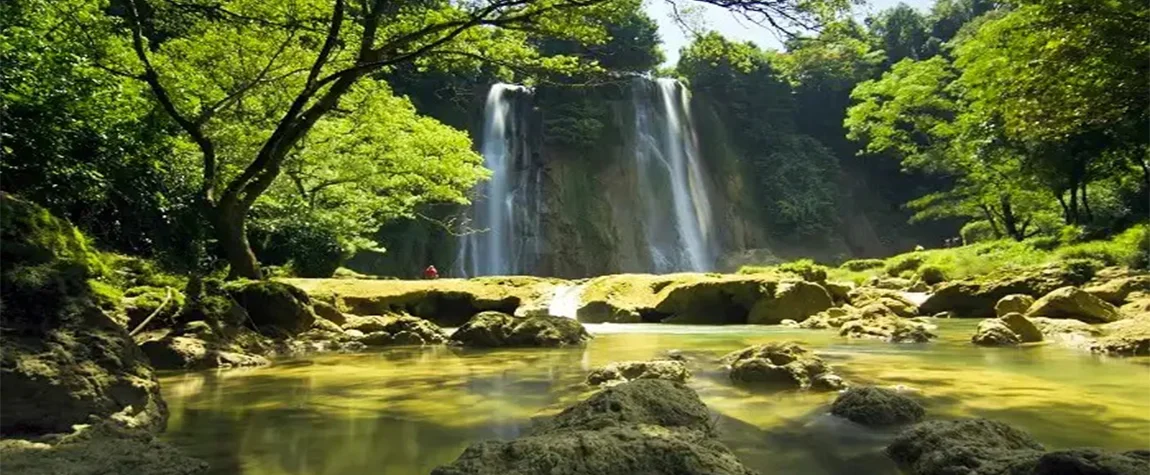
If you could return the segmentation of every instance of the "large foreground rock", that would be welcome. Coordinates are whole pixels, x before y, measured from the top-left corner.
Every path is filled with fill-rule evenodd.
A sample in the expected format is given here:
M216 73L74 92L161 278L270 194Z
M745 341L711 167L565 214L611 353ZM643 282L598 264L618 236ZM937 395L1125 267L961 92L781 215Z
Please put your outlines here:
M123 327L102 310L95 288L105 284L97 280L108 274L101 257L77 230L38 207L0 192L0 299L3 310L0 314L0 435L35 435L72 432L72 425L90 423L92 418L106 418L116 414L140 429L162 430L168 414L152 369Z
M481 312L458 329L449 337L452 343L465 346L484 347L550 347L582 344L591 338L582 324L573 319L547 316L518 317L498 312Z
M1105 452L1094 449L1074 449L1049 452L1028 434L1000 422L982 419L952 421L934 421L921 423L903 432L886 449L887 454L907 473L913 475L1039 475L1071 474L1082 475L1141 475L1150 471L1150 451L1134 451L1122 453Z
M894 390L870 386L847 389L837 397L831 408L831 413L863 425L880 427L918 422L925 416L925 409L913 399Z
M0 457L3 461L4 473L28 475L135 474L162 475L192 475L206 472L209 466L203 461L189 457L165 442L160 441L146 431L125 429L112 423L104 423L90 427L86 427L53 443L32 442L18 439L0 440Z
M706 407L694 392L679 383L646 378L605 389L587 399L568 408L552 419L539 424L529 435L510 441L489 441L472 444L453 463L433 470L434 475L521 475L544 474L588 475L671 474L693 475L746 474L755 473L742 465L732 453L718 442L715 426Z
M1072 286L1067 286L1055 290L1047 294L1035 302L1027 312L1027 316L1036 317L1077 319L1089 323L1106 323L1120 319L1121 315L1116 307L1089 293Z
M640 379L660 379L682 383L691 377L691 373L682 361L672 360L653 360L651 361L635 361L613 362L603 367L592 370L588 375L586 379L587 384L595 386L612 385Z
M766 344L753 346L728 354L722 358L722 363L728 367L730 380L741 384L786 389L838 390L844 386L842 379L833 373L828 365L812 352L793 342L774 342Z

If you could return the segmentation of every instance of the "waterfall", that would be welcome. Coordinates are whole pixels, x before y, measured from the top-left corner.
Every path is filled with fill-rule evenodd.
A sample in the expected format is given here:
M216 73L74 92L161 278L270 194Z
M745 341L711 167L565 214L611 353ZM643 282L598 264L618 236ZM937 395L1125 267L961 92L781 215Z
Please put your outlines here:
M530 92L523 86L498 83L490 88L485 101L483 129L479 145L485 167L493 171L490 180L480 185L480 194L471 207L472 226L476 231L461 238L455 271L460 276L506 275L524 271L521 253L518 248L521 240L517 234L521 228L516 224L517 213L520 219L534 219L534 216L525 216L526 209L517 203L527 191L521 186L519 169L524 161L527 150L524 127L516 109L515 96Z
M586 284L561 284L554 289L548 304L548 315L553 316L575 319L577 310L581 304L581 296Z
M654 272L703 271L712 269L715 263L711 210L703 172L699 161L697 139L690 115L688 90L675 80L664 78L655 79L637 78L634 91L635 127L634 157L638 172L639 188L638 193L643 206L645 238Z

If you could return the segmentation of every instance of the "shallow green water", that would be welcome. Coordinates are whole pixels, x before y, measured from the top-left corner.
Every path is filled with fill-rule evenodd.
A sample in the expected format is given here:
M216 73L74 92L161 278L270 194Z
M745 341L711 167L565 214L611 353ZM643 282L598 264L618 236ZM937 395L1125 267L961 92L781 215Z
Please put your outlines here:
M893 434L864 429L825 414L834 394L794 392L762 394L729 386L713 358L748 345L779 340L797 340L820 352L848 382L906 386L918 392L931 418L992 417L1028 430L1049 447L1091 446L1113 449L1150 448L1150 367L1145 361L1107 359L1052 345L1022 348L978 348L968 343L975 321L943 321L935 343L898 345L869 341L847 341L830 332L751 326L590 325L596 338L583 349L474 351L444 348L388 350L365 354L332 355L282 362L268 368L168 375L161 380L171 413L166 439L209 461L216 473L273 474L421 474L452 460L469 444L482 439L515 437L528 429L531 417L550 414L592 392L581 383L588 369L614 361L651 358L676 348L693 357L693 386L719 418L725 441L747 465L766 473L840 474L897 473L880 451Z

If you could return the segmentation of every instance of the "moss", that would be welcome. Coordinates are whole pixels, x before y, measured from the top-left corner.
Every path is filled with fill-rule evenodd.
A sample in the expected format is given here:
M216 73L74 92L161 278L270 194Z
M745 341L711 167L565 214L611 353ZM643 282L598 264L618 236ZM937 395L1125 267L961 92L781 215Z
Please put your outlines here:
M932 285L943 282L948 280L946 272L940 267L932 265L925 265L920 267L917 274L917 278L928 285Z
M902 277L905 272L911 272L911 276L925 261L926 257L921 251L909 254L904 254L887 260L884 268L884 272L891 277Z
M108 270L102 255L93 248L86 237L66 221L53 216L45 209L0 191L0 243L0 266L7 270L14 265L27 266L64 262L81 269L88 277L99 277L107 274Z
M827 277L827 267L820 265L809 259L803 259L782 264L777 266L778 270L784 272L796 275L801 277L805 280L811 282L824 282Z
M165 271L157 264L150 260L137 257L117 254L105 254L110 270L109 280L114 284L123 288L128 288L145 286L152 287L171 287L177 289L183 289L187 284L187 277Z
M122 320L122 318L116 318L121 315L123 308L123 301L126 295L119 288L104 282L93 279L89 279L88 284L91 291L91 296L98 307L118 320Z

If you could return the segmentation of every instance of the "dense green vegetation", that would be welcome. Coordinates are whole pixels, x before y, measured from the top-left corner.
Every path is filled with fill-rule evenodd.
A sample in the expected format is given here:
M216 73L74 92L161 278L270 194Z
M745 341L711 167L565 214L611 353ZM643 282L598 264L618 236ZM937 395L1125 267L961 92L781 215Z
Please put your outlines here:
M497 79L534 84L544 143L593 158L605 156L595 148L618 140L605 99L622 99L631 74L679 76L723 125L756 209L773 240L811 245L846 231L857 189L867 189L884 235L903 233L907 221L943 220L927 236L960 236L966 241L1053 239L1069 244L1115 235L1146 218L1150 185L1146 132L1150 124L1147 71L1150 65L1150 8L1134 0L939 0L928 13L900 5L860 22L850 18L848 0L712 2L789 32L784 51L770 51L700 29L673 68L663 68L657 26L636 0L445 2L78 0L14 0L0 6L1 187L67 218L108 249L159 259L174 268L260 278L266 265L300 276L327 276L357 250L381 251L378 232L402 220L449 214L428 207L468 203L468 189L489 176L465 131L473 127L477 90ZM390 248L410 249L409 243L384 243Z

